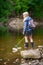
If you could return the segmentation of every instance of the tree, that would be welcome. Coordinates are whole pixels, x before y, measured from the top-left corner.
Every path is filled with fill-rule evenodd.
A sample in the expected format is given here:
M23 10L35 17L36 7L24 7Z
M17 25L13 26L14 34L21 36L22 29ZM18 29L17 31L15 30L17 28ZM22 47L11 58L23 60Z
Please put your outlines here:
M31 11L32 16L42 19L40 18L43 18L43 0L0 0L0 22L6 22L10 15L11 16L13 11L14 14L12 14L16 16L24 12L25 11L29 11L30 12Z

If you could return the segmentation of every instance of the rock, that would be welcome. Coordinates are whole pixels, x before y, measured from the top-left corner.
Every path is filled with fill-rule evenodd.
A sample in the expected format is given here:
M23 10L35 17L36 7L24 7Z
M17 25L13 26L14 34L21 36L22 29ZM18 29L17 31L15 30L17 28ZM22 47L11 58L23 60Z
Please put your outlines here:
M16 30L17 31L23 29L23 19L17 18L12 18L8 21L8 25L7 25L10 30L12 31L13 29L13 31ZM39 25L39 23L38 22L34 22L35 25Z
M23 48L21 47L16 48L19 50L20 50Z
M4 62L4 65L8 64L6 63L8 62Z
M42 65L43 65L43 60L42 58L39 64Z
M40 55L40 51L37 49L32 49L28 50L21 51L21 53L20 53L23 58L40 58L41 56Z
M42 57L43 59L43 55L42 53Z
M13 62L14 65L16 62Z
M17 30L17 31L21 29L23 29L23 21L22 23L23 20L18 18L14 18L11 20L9 20L8 24L8 28L12 30L13 28L13 30Z
M21 64L24 64L25 62L25 60L23 59L21 59Z
M37 60L32 60L32 63L35 63L36 61Z
M39 61L37 60L33 60L29 62L29 65L39 65Z
M35 65L39 65L39 61L37 60L33 63Z
M28 65L28 63L24 62L26 63L22 63L19 65Z
M10 59L7 60L10 61Z
M16 48L12 48L12 52L17 52L19 50Z
M41 65L43 65L43 62L38 63Z
M0 61L3 61L3 59L0 59Z
M40 50L41 57L43 57L43 46L38 46L39 52Z
M19 60L18 57L15 61L16 63L20 61Z
M17 51L22 49L22 47L18 47L16 48L12 48L12 52L17 52Z
M43 46L40 45L40 46L37 47L42 50L43 48Z
M29 62L29 65L33 64L30 62Z

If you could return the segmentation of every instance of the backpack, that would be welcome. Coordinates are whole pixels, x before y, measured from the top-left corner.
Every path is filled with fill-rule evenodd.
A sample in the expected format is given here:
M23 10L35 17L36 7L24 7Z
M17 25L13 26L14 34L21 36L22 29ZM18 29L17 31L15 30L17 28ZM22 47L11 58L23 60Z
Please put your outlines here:
M34 23L33 19L30 19L28 22L28 27L32 28L33 29L36 27Z

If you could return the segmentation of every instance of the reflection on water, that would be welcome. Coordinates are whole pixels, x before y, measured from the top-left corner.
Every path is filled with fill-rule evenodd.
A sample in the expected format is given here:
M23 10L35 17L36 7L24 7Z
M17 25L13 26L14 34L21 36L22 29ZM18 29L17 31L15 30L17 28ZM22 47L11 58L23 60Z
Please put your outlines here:
M19 55L19 52L18 53L14 53L12 52L12 48L15 47L16 44L17 44L18 41L20 41L23 38L23 35L17 33L12 34L8 32L4 36L2 35L2 36L0 36L0 61L1 61L0 64L2 64L3 65L3 62L6 65L6 63L10 63L9 65L12 65L12 62L13 62L13 65L15 63L15 59L16 59L16 61L18 61L18 64L17 65L19 65L19 62L21 58L21 56ZM43 45L43 34L40 33L40 30L39 33L37 34L37 30L36 33L33 35L34 41L35 42L35 47L37 47L38 45ZM24 44L24 40L19 44L20 47L23 47L23 44ZM42 32L42 31L41 32ZM39 34L40 33L40 34ZM19 59L18 59L19 58ZM1 63L2 62L2 63Z

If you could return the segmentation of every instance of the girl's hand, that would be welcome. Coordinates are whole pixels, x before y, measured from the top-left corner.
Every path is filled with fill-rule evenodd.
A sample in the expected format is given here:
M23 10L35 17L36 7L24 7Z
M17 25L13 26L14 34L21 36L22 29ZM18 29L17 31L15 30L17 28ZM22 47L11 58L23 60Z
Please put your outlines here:
M23 30L23 34L24 36L24 32Z

